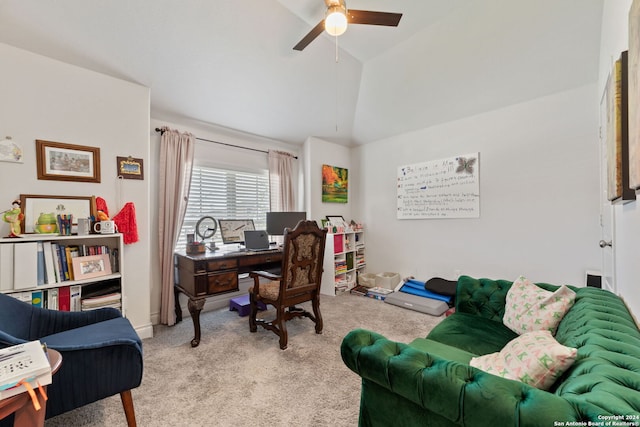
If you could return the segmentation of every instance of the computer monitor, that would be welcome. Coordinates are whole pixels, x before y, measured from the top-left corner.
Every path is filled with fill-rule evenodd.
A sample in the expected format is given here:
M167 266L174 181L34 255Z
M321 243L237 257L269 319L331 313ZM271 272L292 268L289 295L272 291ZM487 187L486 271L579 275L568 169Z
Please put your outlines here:
M244 243L244 230L255 230L253 219L220 219L218 222L222 239L224 244L239 243Z
M293 229L301 220L306 220L306 212L266 212L266 227L268 235L277 236L284 235L284 229L289 228Z

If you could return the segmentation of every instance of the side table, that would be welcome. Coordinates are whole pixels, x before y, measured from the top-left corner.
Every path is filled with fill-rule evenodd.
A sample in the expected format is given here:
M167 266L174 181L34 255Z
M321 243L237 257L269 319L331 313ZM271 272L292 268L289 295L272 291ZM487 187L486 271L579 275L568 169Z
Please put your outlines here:
M35 392L41 406L40 410L37 412L33 406L29 393L25 392L2 400L0 400L0 420L14 413L14 427L43 427L45 418L46 408L46 402L39 392ZM62 362L62 355L57 351L52 349L48 349L48 355L52 371L52 376L58 370ZM46 392L46 385L43 387Z

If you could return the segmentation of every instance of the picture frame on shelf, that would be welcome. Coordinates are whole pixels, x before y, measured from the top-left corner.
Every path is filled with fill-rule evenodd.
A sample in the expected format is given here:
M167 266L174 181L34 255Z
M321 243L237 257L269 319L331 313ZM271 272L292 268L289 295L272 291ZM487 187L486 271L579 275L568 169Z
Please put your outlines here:
M36 140L37 179L42 180L75 181L101 183L100 168L100 148L87 146L70 144L43 140Z
M41 213L51 213L55 215L72 215L72 227L77 225L77 218L87 218L92 216L96 217L96 207L95 196L69 196L41 195L21 194L20 197L21 206L24 217L21 223L21 229L24 234L35 233L35 225Z
M110 259L108 254L98 254L100 255L95 255L72 258L74 280L80 280L93 278L112 274Z
M343 216L339 215L328 215L326 216L328 223L328 225L335 228L335 231L343 231L347 228L347 224Z
M144 180L143 159L139 158L134 158L130 156L126 157L117 156L117 177L124 179L129 179Z
M345 222L345 220L343 216L341 215L327 215L326 218L332 225L337 225L346 223Z

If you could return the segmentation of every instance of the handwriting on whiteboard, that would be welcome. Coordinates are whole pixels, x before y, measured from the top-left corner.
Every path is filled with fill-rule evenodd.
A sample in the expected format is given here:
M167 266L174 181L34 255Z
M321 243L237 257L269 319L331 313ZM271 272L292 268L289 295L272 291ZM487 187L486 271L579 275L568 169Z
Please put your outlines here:
M473 218L479 217L479 152L449 158L398 167L397 186L397 219L404 219Z

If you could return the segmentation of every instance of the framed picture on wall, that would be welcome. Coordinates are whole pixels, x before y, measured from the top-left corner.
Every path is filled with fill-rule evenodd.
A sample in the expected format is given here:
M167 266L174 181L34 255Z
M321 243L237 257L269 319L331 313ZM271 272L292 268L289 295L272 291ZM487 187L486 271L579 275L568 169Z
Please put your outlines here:
M36 140L36 151L37 173L38 179L43 180L76 181L100 183L100 148L56 142L40 140Z
M635 192L629 187L629 143L628 120L628 93L627 52L623 52L620 57L614 64L609 77L602 100L601 108L604 108L602 128L606 144L607 174L607 199L613 203L624 203L635 199Z
M131 179L144 180L143 159L139 158L134 158L130 156L126 157L117 156L117 177L124 179Z
M348 169L327 165L322 165L322 202L337 203L348 203Z
M633 0L629 14L629 39L628 62L628 102L629 110L628 114L629 144L629 188L636 190L640 189L640 0Z

